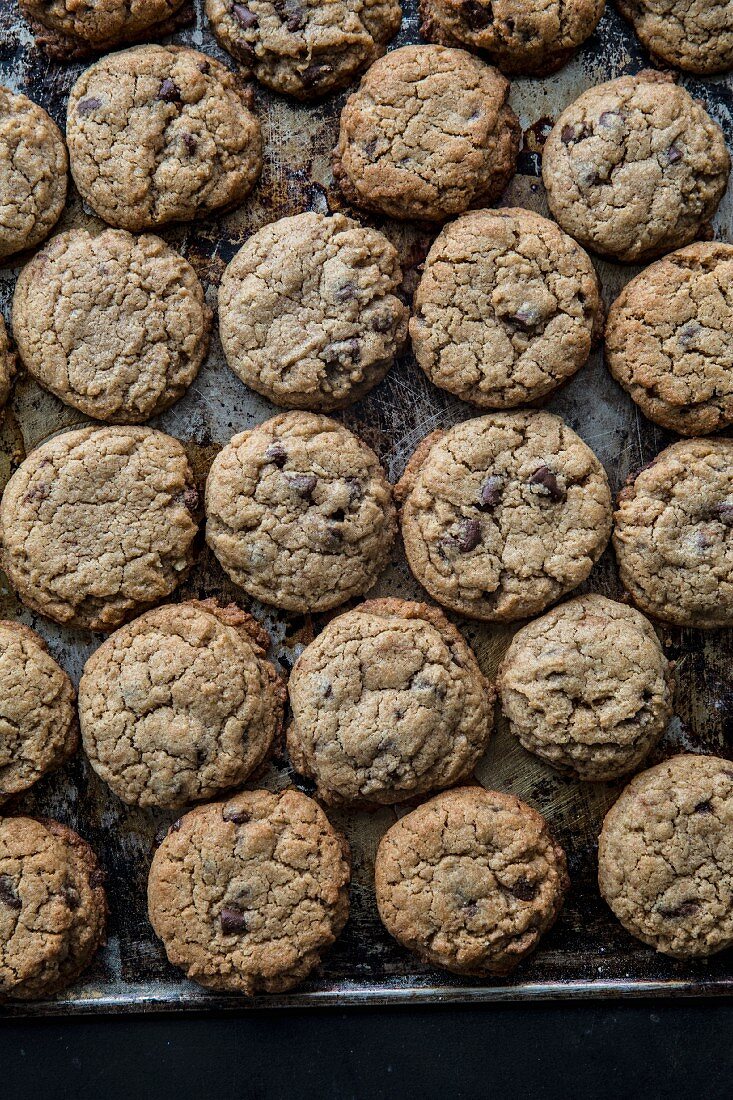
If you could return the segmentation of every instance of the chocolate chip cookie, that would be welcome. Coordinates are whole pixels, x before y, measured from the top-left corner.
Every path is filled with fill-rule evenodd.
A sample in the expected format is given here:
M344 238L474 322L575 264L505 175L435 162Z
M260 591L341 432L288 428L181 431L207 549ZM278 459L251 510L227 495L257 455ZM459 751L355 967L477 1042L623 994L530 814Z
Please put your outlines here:
M16 363L15 356L10 346L6 327L2 316L0 316L0 410L4 407L9 398L16 369Z
M637 35L654 59L697 74L708 75L733 68L733 9L727 0L697 3L692 3L688 0L616 0L617 9L632 23Z
M229 578L254 597L279 608L304 612L329 609L369 590L388 562L396 531L395 510L389 485L375 453L347 429L325 417L302 412L280 414L253 429L235 436L213 461L206 487L206 539Z
M604 10L605 0L485 0L420 0L421 34L430 41L484 52L490 61L508 74L549 75L569 61L575 51L594 31Z
M22 817L0 817L0 1000L8 998L30 1000L49 996L71 984L88 965L105 937L107 909L102 873L92 849L71 829L55 821Z
M95 418L114 423L135 423L158 414L180 398L197 374L208 347L211 312L205 302L203 289L192 266L155 235L136 236L121 230L107 230L96 236L79 229L57 235L24 267L17 282L13 303L13 330L23 364L35 379L66 403Z
M708 628L733 626L733 441L726 439L693 439L672 444L632 478L620 494L614 520L614 544L621 580L634 602L652 616L675 625Z
M78 742L78 726L75 691L67 674L50 655L43 639L28 627L19 622L0 620L0 803L13 795L28 789L45 774L59 766L76 750Z
M19 0L19 7L30 25L38 45L54 60L68 61L85 57L95 52L109 50L119 45L169 34L193 20L193 12L190 0L104 0L103 4L95 0L85 0L84 4L71 0Z
M61 132L46 111L25 96L0 85L0 211L0 260L36 246L46 238L60 217L66 201L68 173L68 156Z
M733 245L712 242L696 243L662 258L630 282L610 309L606 329L606 358L610 372L651 420L682 435L700 435L719 430L733 423Z
M290 759L298 771L315 780L319 798L331 803L391 804L465 780L486 748L492 730L494 693L460 633L436 607L397 599L376 599L332 620L299 657L288 684L293 717L287 740Z
M584 251L552 222L526 209L479 210L462 216L444 228L429 251L415 297L410 333L417 361L434 384L474 404L492 408L510 407L542 398L575 373L586 361L603 324L599 283L592 265Z
M173 221L185 221L241 204L258 179L262 165L262 143L259 123L250 109L250 94L223 65L202 53L182 47L145 45L106 56L82 73L72 89L67 110L67 134L73 178L83 198L101 218L116 227L137 231Z
M711 756L678 755L634 777L606 816L599 841L599 885L601 893L624 928L643 942L665 954L684 959L709 956L733 945L733 762Z
M358 90L350 96L341 114L339 142L334 152L334 175L349 203L399 219L446 220L473 205L488 205L498 199L515 172L520 133L519 121L507 103L509 84L499 72L464 51L435 46L405 46L375 62L364 77Z
M652 625L638 611L600 595L587 595L570 600L517 631L500 668L497 684L503 712L523 747L556 767L584 780L611 780L636 768L662 735L672 715L672 685L670 669Z
M96 772L126 803L174 808L195 800L210 799L228 788L242 785L264 758L281 726L286 689L266 655L271 639L257 621L234 605L222 606L212 599L164 606L146 613L112 635L87 661L79 688L79 709L84 748Z
M586 247L613 259L637 263L687 244L706 232L725 190L730 169L730 159L720 127L695 100L666 73L646 71L604 83L586 91L560 115L544 146L542 173L550 209L562 228Z
M448 431L430 434L417 448L395 492L402 505L401 521L406 553L413 574L435 599L448 608L476 619L510 621L535 615L585 580L607 543L611 528L612 502L605 470L588 446L556 416L543 412L499 413L463 422Z
M469 786L440 794L396 822L383 837L378 848L375 867L376 896L381 919L392 936L424 962L463 975L506 975L533 950L557 918L569 883L564 852L551 838L543 816L512 795Z
M213 989L249 994L287 991L306 978L318 963L322 953L338 936L348 917L349 856L347 843L332 827L317 803L294 789L278 794L262 790L243 792L228 801L202 806L185 815L170 831L153 857L148 886L149 918L171 962L202 985Z
M406 340L408 309L395 294L403 279L397 251L383 235L339 214L332 217L310 212L272 222L250 237L225 270L219 292L219 326L224 353L231 368L247 384L280 406L330 411L359 399L382 379Z
M186 574L192 562L198 494L182 445L168 435L148 428L116 427L65 432L43 443L26 458L6 486L0 505L2 564L10 582L27 606L59 623L106 631L169 595Z
M338 0L325 4L310 0L247 0L246 4L227 0L206 0L206 13L218 40L238 61L246 75L255 77L266 86L304 100L315 98L347 85L352 78L384 53L388 43L400 27L402 13L400 0Z

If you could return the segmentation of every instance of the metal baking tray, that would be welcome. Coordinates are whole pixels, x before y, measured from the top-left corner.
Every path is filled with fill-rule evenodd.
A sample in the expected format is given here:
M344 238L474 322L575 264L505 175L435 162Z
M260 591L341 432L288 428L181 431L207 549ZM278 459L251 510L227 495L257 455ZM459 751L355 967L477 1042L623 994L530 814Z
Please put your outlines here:
M151 855L175 814L127 807L98 779L81 755L10 806L11 812L51 815L71 825L93 844L107 872L111 915L108 943L79 983L53 1000L1 1007L1 1015L175 1011L270 1006L519 1000L532 998L733 994L733 950L702 962L679 962L654 953L624 932L600 898L595 879L597 838L604 813L618 795L621 784L582 784L562 777L522 750L501 723L474 777L485 786L512 791L543 812L568 855L572 884L563 913L536 953L508 979L471 982L423 966L391 940L378 919L372 885L374 856L379 837L404 809L330 814L353 846L352 914L344 932L307 983L291 993L249 1000L208 992L189 982L167 962L146 918L146 878ZM308 107L257 88L255 105L263 126L266 152L264 174L250 201L234 213L164 230L162 235L189 258L201 277L213 306L222 270L242 243L257 228L284 215L344 208L329 169L345 92ZM515 80L511 99L525 129L519 171L502 201L547 213L539 172L541 144L557 113L590 85L643 67L647 60L630 30L609 6L598 30L574 61L548 80ZM666 654L676 662L677 714L651 762L685 749L731 755L733 637L730 633L661 628ZM606 372L599 352L548 404L580 434L603 461L614 488L671 441L670 436L645 420ZM375 448L394 481L421 436L476 413L430 385L408 352L370 396L338 416ZM237 431L273 415L273 408L229 372L215 337L208 360L186 397L152 424L183 440L201 481L217 449ZM67 95L84 64L53 64L36 47L12 0L0 0L0 81L40 102L63 128ZM26 452L52 434L82 424L82 418L26 378L19 379L0 427L0 487ZM275 655L285 672L320 625L317 616L285 615L251 602L231 584L203 546L196 566L177 596L238 598L271 630ZM0 617L20 618L45 636L56 657L77 682L85 659L103 637L58 627L22 608L0 573ZM733 78L681 78L690 91L704 101L733 144ZM413 281L436 230L373 219L400 248L408 284ZM488 676L494 673L513 630L458 620ZM420 597L400 550L375 592ZM227 60L210 35L198 0L195 24L172 38ZM606 552L583 589L621 595L612 553ZM597 262L607 305L638 269ZM102 226L73 193L58 229ZM278 755L258 782L275 789L295 781L286 759ZM395 45L419 41L416 0L406 0L403 27ZM7 317L18 267L0 268L0 304ZM730 241L733 206L728 193L716 219L716 235Z

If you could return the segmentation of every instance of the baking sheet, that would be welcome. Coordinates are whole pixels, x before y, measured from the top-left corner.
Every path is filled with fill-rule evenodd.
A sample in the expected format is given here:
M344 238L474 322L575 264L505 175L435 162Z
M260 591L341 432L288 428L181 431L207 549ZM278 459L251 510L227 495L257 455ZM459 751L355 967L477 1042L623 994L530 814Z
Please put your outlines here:
M484 785L514 792L544 813L568 855L572 884L563 913L534 956L509 978L478 983L426 968L393 942L379 922L372 888L373 860L380 836L405 808L329 815L351 842L354 859L352 914L345 931L307 983L289 994L247 999L208 992L187 981L168 962L146 919L145 888L151 854L176 814L127 807L105 787L81 755L8 807L12 812L50 815L68 823L92 843L106 870L112 912L108 944L77 985L50 1001L2 1006L0 1015L215 1009L418 1001L484 1001L558 997L642 996L650 993L708 995L733 992L733 950L702 962L682 963L656 954L626 934L599 897L595 880L596 842L602 818L623 784L582 784L559 775L520 748L501 723L474 777ZM258 88L255 102L265 135L265 167L260 184L243 208L228 215L163 230L161 235L188 257L200 275L212 306L223 269L241 244L258 227L286 214L343 209L329 166L345 92L314 106L299 105ZM511 99L525 133L518 174L501 202L547 212L539 172L541 143L556 115L589 85L643 67L647 61L627 25L609 8L596 32L573 62L548 80L515 80ZM651 763L678 751L704 751L731 756L733 642L730 633L661 628L666 654L676 661L677 714ZM431 386L407 352L387 377L365 400L337 416L376 449L394 482L421 436L476 414L474 410ZM580 434L602 459L615 491L629 473L667 445L673 437L646 421L607 373L598 354L548 405ZM273 406L251 392L228 370L215 336L210 356L189 393L173 408L150 423L183 440L201 481L215 453L233 434L274 414ZM68 91L86 64L59 65L37 50L13 0L0 0L0 81L40 102L63 128ZM20 379L0 427L0 488L25 453L52 434L87 422L25 377ZM204 548L179 597L239 599L272 631L275 657L287 673L303 645L319 630L319 617L276 613L239 594ZM85 659L103 637L61 628L23 609L0 573L0 616L21 619L45 636L55 656L77 682ZM733 80L729 77L702 80L681 78L691 92L703 100L733 146ZM358 216L383 229L399 248L409 283L437 231ZM513 629L458 620L488 676L494 674ZM374 593L421 597L399 550ZM621 595L611 551L607 551L581 590ZM195 25L172 38L228 60L207 31L199 0ZM597 262L607 305L638 269ZM58 229L102 226L73 193ZM278 756L258 782L276 790L294 781L286 759ZM415 0L406 0L404 24L395 45L419 41ZM0 304L7 319L18 267L0 268ZM716 236L732 241L730 188L716 218Z

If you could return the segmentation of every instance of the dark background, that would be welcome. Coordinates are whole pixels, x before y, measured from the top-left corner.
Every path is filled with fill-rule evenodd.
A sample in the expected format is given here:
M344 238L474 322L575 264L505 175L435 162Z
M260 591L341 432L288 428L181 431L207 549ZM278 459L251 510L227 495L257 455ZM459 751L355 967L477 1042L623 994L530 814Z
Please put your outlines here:
M541 1097L652 1100L659 1098L714 1100L733 1097L733 1002L667 1000L462 1007L450 1005L388 1009L269 1011L187 1019L124 1017L68 1020L4 1021L0 1024L0 1097L4 1100L117 1100L168 1099L232 1100L268 1098L382 1098Z

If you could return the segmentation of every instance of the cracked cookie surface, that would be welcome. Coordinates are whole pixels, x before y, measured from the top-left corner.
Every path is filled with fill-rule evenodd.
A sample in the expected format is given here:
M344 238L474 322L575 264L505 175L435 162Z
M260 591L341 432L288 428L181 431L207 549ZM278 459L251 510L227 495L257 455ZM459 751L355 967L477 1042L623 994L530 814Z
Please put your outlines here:
M250 109L250 94L224 66L209 56L183 47L146 45L106 56L84 71L71 90L67 112L67 136L73 177L82 196L99 216L113 226L136 231L174 221L185 221L242 203L258 179L262 165L262 142L259 123Z
M661 259L628 283L609 311L605 335L606 359L610 372L651 420L683 435L701 435L724 428L733 423L733 245L712 242L692 244Z
M104 940L107 910L102 874L93 851L75 832L56 821L23 817L0 817L0 998L35 999L51 995L72 983L87 966Z
M288 687L293 718L287 737L289 757L299 772L316 780L319 797L330 803L390 804L459 782L467 777L486 748L492 729L494 692L462 636L436 607L397 599L373 599L331 621L300 656L292 672Z
M174 32L179 27L193 20L188 0L86 0L82 4L75 0L19 0L19 7L30 25L38 43L52 59L66 61L85 57L94 52L110 49L121 44Z
M616 5L623 16L631 22L638 37L654 58L690 72L705 75L721 72L733 68L733 4L727 0L637 0L616 0Z
M503 72L510 74L548 75L569 61L573 53L594 31L604 10L606 0L478 0L420 0L421 34L430 41L480 51Z
M86 428L61 434L42 444L25 459L6 486L0 505L0 527L2 531L2 564L11 583L28 607L61 623L107 631L170 594L186 574L192 561L198 496L185 452L177 439L145 427Z
M79 710L84 749L96 773L128 804L176 808L192 801L212 798L229 788L242 785L265 757L281 727L285 690L272 664L265 657L271 639L257 621L233 604L222 606L212 599L163 606L146 613L112 635L87 661L79 688Z
M603 897L626 930L658 951L683 959L707 956L733 945L733 763L715 756L678 755L634 777L605 818L599 841L599 886Z
M375 453L342 425L323 416L301 412L280 414L250 431L236 435L215 458L206 485L206 540L229 577L257 600L288 610L312 611L329 609L369 589L387 564L396 532L396 519L391 490Z
M534 615L584 581L606 545L611 529L611 494L603 467L588 446L557 417L545 412L498 413L466 421L445 432L436 432L425 438L414 453L395 492L401 504L402 531L408 562L416 578L438 602L457 612L483 620L510 621Z
M695 100L667 74L647 70L633 76L625 76L587 90L560 115L544 146L542 173L551 212L564 230L585 246L602 255L624 261L639 262L687 244L706 231L727 186L730 161L722 131L699 102Z
M361 398L382 379L406 340L408 309L396 295L402 276L397 250L382 234L339 214L329 217L310 212L272 222L250 237L224 271L218 299L220 336L227 362L241 380L280 406L330 411Z
M515 172L520 130L516 116L507 103L509 84L499 72L464 51L437 46L405 46L388 54L370 67L358 90L349 97L341 115L339 141L334 153L334 174L348 202L399 219L439 221L463 212L471 205L487 205L498 199Z
M148 234L137 238L125 231L108 229L95 237L81 229L57 235L22 269L13 298L13 331L22 362L35 379L66 403L94 418L115 423L137 422L158 414L179 399L196 376L207 351L211 315L199 280L190 264L157 237Z
M598 278L586 253L551 221L522 208L467 213L444 228L430 249L416 294L409 328L418 363L436 385L476 405L497 408L510 407L542 398L574 374L586 362L603 322Z
M163 942L170 962L184 970L188 977L209 988L248 994L285 991L301 982L319 962L321 954L338 936L348 917L349 856L346 841L335 831L316 802L293 789L277 794L260 790L243 792L228 801L201 807L185 815L169 832L153 857L148 886L149 917L156 933Z
M672 444L635 476L619 495L613 539L621 580L636 605L653 616L675 625L709 628L733 626L733 441L726 439L692 439Z
M246 4L227 0L206 0L206 12L218 41L237 59L246 74L254 76L265 86L301 99L311 99L345 86L356 75L384 53L388 43L400 27L402 12L400 0L338 0L325 4L311 0L248 0Z
M45 110L25 96L0 86L0 260L35 246L46 238L60 217L66 201L68 173L68 156L61 132Z
M514 796L477 787L465 787L439 795L394 823L381 840L375 863L376 894L380 917L391 935L425 962L460 974L481 976L507 974L538 945L539 939L556 921L569 883L564 852L551 838L544 817Z
M2 316L0 316L0 411L4 407L9 398L16 371L16 364L15 355L11 349L6 327Z
M45 774L59 766L76 750L78 742L78 726L75 691L69 677L51 656L43 639L24 624L0 619L0 804L11 796L27 789Z
M586 595L571 600L517 631L500 668L497 683L503 711L512 731L525 749L583 780L611 780L637 767L662 735L672 715L671 671L651 623L634 609L599 595Z

